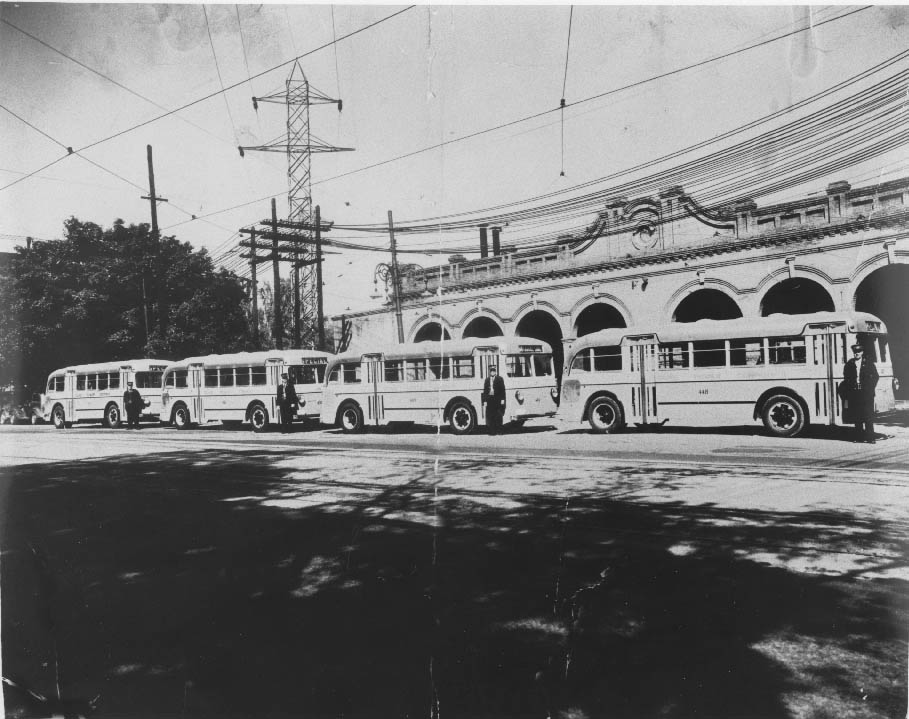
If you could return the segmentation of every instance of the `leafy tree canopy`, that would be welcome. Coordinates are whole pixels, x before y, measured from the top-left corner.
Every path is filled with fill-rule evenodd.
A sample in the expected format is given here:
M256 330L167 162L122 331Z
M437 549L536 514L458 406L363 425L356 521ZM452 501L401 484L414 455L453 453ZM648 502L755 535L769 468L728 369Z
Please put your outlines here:
M249 329L247 297L240 278L224 270L215 270L209 254L171 236L156 239L147 224L127 225L118 219L109 230L71 217L65 224L65 239L55 242L34 242L30 249L18 248L8 264L0 270L0 385L18 384L40 392L50 371L67 365L145 357L165 360L215 352L231 352L252 349Z

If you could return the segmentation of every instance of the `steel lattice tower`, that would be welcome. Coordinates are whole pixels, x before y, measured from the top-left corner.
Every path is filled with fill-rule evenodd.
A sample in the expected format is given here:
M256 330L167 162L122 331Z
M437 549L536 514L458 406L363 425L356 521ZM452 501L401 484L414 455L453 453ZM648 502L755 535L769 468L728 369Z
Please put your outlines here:
M285 92L253 99L254 107L260 102L284 103L287 110L286 140L282 138L265 145L240 148L246 150L286 152L288 161L288 220L293 223L303 223L311 228L313 224L313 206L311 190L311 157L313 153L348 151L353 149L332 146L312 135L310 125L310 106L320 104L337 104L340 112L342 105L341 100L328 97L309 83L298 61L296 61L286 82ZM316 293L322 291L317 286L314 254L311 241L299 244L293 256L294 286L299 308L295 323L304 329L299 339L302 345L312 345L314 338L315 316L318 306ZM312 229L307 234L312 239ZM310 322L300 322L307 317Z

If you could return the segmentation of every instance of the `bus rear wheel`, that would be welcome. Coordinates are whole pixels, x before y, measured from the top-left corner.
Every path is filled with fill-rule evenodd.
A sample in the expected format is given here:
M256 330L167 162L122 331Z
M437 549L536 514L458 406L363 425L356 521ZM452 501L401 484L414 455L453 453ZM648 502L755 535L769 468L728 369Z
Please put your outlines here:
M618 401L608 396L602 396L594 399L588 409L588 421L593 431L597 433L612 433L621 429L624 425L624 419L622 407Z
M114 403L110 403L105 410L104 422L107 427L112 429L116 429L120 427L122 423L122 419L119 407Z
M796 399L787 395L776 395L767 399L763 406L761 414L764 426L772 435L782 437L792 437L798 435L804 428L806 424L806 415L801 403Z
M465 401L457 401L451 406L449 414L449 423L453 432L459 435L464 435L472 433L477 427L476 413L470 403Z
M343 406L339 413L339 423L343 432L348 433L356 433L362 431L364 424L362 411L356 404L350 403Z
M66 425L65 414L63 407L60 405L56 405L52 411L52 421L56 429L65 429Z
M253 432L260 433L268 430L269 424L269 416L265 407L261 404L254 404L250 410L249 415L249 419Z
M188 408L182 404L178 404L173 411L173 425L179 430L185 430L190 428L191 424L190 414Z

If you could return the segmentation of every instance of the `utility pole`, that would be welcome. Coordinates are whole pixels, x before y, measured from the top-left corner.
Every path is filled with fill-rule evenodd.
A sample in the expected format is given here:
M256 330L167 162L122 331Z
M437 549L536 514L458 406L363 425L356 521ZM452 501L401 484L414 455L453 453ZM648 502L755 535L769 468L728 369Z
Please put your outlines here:
M397 324L398 342L403 344L404 340L403 323L400 295L401 290L399 272L397 258L392 212L390 209L388 212L388 219L391 249L392 259L392 282L394 298L396 320Z
M168 202L167 199L156 196L153 160L153 151L151 145L147 145L147 159L149 182L149 195L140 197L142 199L149 200L151 209L151 228L153 241L155 248L155 257L156 281L155 285L157 298L159 328L162 332L166 329L167 319L166 291L162 291L159 282L161 274L160 261L160 240L157 213L157 202ZM142 284L143 311L145 326L146 343L148 342L150 330L146 289L146 257L143 257Z
M259 348L258 298L257 283L257 264L256 233L254 229L250 234L251 250L251 257L250 261L251 267L252 309L253 317L253 340L255 349Z
M283 349L283 323L281 313L280 281L279 264L280 260L278 238L278 226L275 197L271 199L272 229L273 236L272 242L273 282L274 282L273 301L274 317L273 330L276 349Z
M325 351L325 330L324 321L323 298L322 259L321 230L321 225L320 206L316 204L315 211L315 248L317 304L317 317L318 339L317 350Z

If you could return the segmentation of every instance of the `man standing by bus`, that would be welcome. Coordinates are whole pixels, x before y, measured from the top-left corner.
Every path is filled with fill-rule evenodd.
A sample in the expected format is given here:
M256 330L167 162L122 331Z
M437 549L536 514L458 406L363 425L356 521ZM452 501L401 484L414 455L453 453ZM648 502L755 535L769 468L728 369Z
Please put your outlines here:
M498 376L496 366L490 365L488 375L484 382L482 401L485 406L487 428L490 435L495 435L501 432L506 403L505 383L502 377Z
M140 428L139 421L142 411L145 404L138 389L134 389L134 383L130 381L127 384L127 388L123 396L123 403L127 418L127 429L134 428L138 430Z
M290 382L288 373L281 374L282 381L277 390L277 403L280 413L280 418L281 432L285 433L291 430L294 415L299 401L294 385Z
M841 396L846 402L843 421L855 423L857 441L875 443L873 418L875 413L874 403L875 390L879 377L874 361L865 356L862 344L857 343L852 346L854 357L846 362L844 368L844 378L841 388Z

